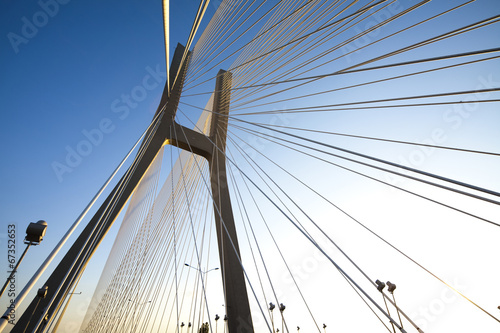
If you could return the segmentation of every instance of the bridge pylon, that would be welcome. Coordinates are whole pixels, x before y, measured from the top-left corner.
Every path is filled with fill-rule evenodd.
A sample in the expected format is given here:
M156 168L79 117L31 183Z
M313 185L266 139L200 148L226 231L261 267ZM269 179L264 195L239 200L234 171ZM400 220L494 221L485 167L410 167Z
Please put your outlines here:
M170 144L206 158L209 164L211 185L222 278L223 282L228 329L228 333L254 333L253 326L232 209L226 175L226 159L225 155L231 82L232 74L221 70L217 76L209 136L185 127L175 122L175 118L190 56L181 64L185 48L178 43L175 51L170 70L170 82L174 84L168 97L168 89L166 85L155 116L156 122L147 134L143 142L138 156L92 218L44 284L48 288L44 298L36 296L15 325L11 332L42 332L60 310L71 289L79 279L88 262L160 150L166 144Z

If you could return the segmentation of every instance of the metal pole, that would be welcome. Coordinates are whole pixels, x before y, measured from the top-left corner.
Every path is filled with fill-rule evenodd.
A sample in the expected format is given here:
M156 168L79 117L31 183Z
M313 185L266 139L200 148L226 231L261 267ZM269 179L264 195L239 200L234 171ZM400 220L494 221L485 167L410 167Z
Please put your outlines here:
M21 256L17 262L16 265L7 279L0 293L0 298L1 298L9 283L14 276L17 271L17 269L26 254L28 249L32 244L33 243L29 242L26 247Z

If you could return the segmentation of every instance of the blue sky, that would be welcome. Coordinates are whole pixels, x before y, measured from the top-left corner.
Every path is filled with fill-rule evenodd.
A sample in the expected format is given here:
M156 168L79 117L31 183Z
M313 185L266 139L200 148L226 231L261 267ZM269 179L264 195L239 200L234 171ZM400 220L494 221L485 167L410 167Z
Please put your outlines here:
M46 219L49 225L45 242L29 253L19 272L19 283L23 284L65 232L151 121L163 89L165 70L161 2L117 1L58 1L34 2L4 1L0 6L0 38L1 146L3 161L0 168L1 186L0 238L5 234L7 224L16 224L19 250L28 222ZM446 258L448 249L456 249L465 243L487 262L494 262L498 247L492 243L499 237L497 229L482 225L475 229L469 220L431 208L426 203L398 202L404 196L382 186L369 184L345 172L332 170L255 138L251 142L263 147L261 151L272 156L325 192L335 188L342 189L331 196L364 219L373 219L378 230L396 229L402 232L395 237L403 243L423 257L434 257L435 250ZM438 141L444 145L498 152L500 139L498 104L488 103L469 111L451 107L347 113L338 112L325 115L295 115L277 119L286 125L363 135L394 138L411 141ZM280 103L276 108L340 103L353 100L424 94L445 91L481 89L500 86L499 59L457 70L381 84L373 88L360 89L293 102ZM343 138L334 142L406 164L411 163L428 171L443 174L499 191L498 157L466 157L447 152L356 141ZM429 28L418 30L396 40L373 48L374 52L381 52L407 40L422 39L500 13L500 6L496 0L478 0L467 8L452 14ZM486 48L498 47L498 23L464 37L415 50L409 57L414 58ZM171 56L176 42L185 43L198 6L198 1L171 1ZM492 289L491 295L484 296L486 288L475 290L475 282L489 274L488 283L499 276L498 270L488 266L483 274L481 260L466 257L466 262L474 267L466 270L464 280L468 290L489 305L498 299L498 288ZM431 285L431 292L408 306L418 319L424 320L419 311L441 297L441 286ZM439 260L428 262L452 281L459 275L460 260L450 256L450 269ZM346 83L357 83L364 74L324 80L322 84L333 88ZM498 208L471 205L470 209L498 221ZM353 229L351 234L339 235L346 247L350 247L357 228L346 224L344 229L332 228L332 233ZM372 53L359 51L338 66L345 66L369 58ZM424 9L393 25L394 29L426 13ZM327 219L331 210L319 207L315 212L317 220ZM429 11L451 6L434 0L429 6ZM435 193L437 198L461 204L461 199ZM294 194L307 205L314 206L314 198ZM361 259L365 255L363 247L352 247L352 251ZM279 229L294 243L297 236L287 229ZM208 6L207 18L214 14L218 0ZM431 328L440 329L439 321L425 319ZM241 119L270 122L269 117L254 118L241 116ZM373 257L361 260L374 271ZM319 282L309 277L305 288L311 288ZM193 114L200 112L182 105L183 111ZM298 266L305 263L297 253L294 257ZM427 238L425 245L412 234ZM204 98L197 97L198 105L204 106ZM377 79L379 74L370 72L369 78ZM401 7L406 8L411 4L401 0ZM392 61L407 60L402 54ZM96 263L91 268L97 271L102 264ZM457 252L466 256L465 246ZM273 209L263 204L273 217ZM369 242L368 237L354 243ZM249 134L234 131L245 138ZM303 171L316 169L318 174ZM409 186L407 180L397 183ZM398 223L408 221L404 228ZM487 323L485 329L496 326ZM331 137L317 136L328 141ZM476 230L474 237L466 238Z
M4 103L2 107L2 153L5 157L1 167L3 207L10 207L2 212L2 236L6 236L7 224L17 224L18 252L25 246L21 245L27 223L41 219L47 220L49 227L44 242L35 250L31 250L20 269L18 284L25 283L59 240L142 133L151 120L163 89L165 76L165 62L161 3L145 5L138 1L125 4L120 1L96 2L24 2L6 1L1 4L1 40L0 53L2 77L0 83ZM173 45L186 42L198 5L195 1L173 1L171 5L172 16L171 29ZM66 158L80 148L87 156L72 159L73 165L60 174L53 167L58 163L68 166ZM93 146L80 147L81 142L90 140L84 134L94 133ZM124 102L134 92L140 94L145 91L147 96L137 95L138 102ZM132 89L148 86L137 91Z
M151 119L164 84L165 67L164 54L159 51L162 45L162 17L155 7L132 2L124 6L119 2L93 3L70 2L59 6L59 12L44 25L24 44L13 47L7 38L2 38L2 89L5 100L2 116L4 126L2 150L9 160L16 161L3 166L4 187L2 200L16 206L3 219L19 221L43 218L51 220L52 202L65 211L73 205L64 193L74 187L86 193L74 196L86 201L105 179L140 135ZM23 17L31 18L43 9L36 3L22 5L13 2L2 4L2 31L4 36L11 32L22 35ZM109 125L101 141L97 135L90 154L74 161L74 167L59 174L53 168L54 161L64 164L69 151L78 149L80 141L87 139L84 133L95 133L103 120ZM176 12L172 24L172 41L185 43L194 14L197 4L192 3L194 10L173 2L171 10ZM121 95L130 95L133 89L144 84L148 86L146 98L138 95L141 101L126 103ZM112 147L121 143L123 148L117 151ZM62 192L52 191L47 192L48 188L59 188ZM33 211L28 213L25 208L28 202ZM81 181L91 175L96 180ZM43 211L30 216L23 213L32 214L39 209ZM118 108L126 106L129 112ZM74 208L82 205L76 202ZM179 23L185 24L181 30ZM96 165L96 160L104 163ZM146 76L151 77L144 83Z

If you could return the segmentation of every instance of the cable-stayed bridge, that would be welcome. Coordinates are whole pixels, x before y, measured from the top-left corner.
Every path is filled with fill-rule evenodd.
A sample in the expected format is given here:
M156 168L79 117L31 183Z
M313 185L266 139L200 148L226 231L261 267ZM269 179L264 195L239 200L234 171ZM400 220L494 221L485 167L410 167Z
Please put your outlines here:
M105 195L96 199L94 216L83 214L77 221L87 225L45 281L33 282L35 289L47 286L47 295L29 297L11 332L48 332L64 330L80 284L88 278L98 284L80 325L81 332L197 332L204 327L211 332L369 331L409 332L498 327L498 271L494 263L498 249L499 205L498 158L498 37L499 8L486 0L451 3L384 1L223 1L201 32L209 2L201 1L189 38L170 55L169 17L168 2L163 3L166 66L169 70L161 99L151 122L113 178ZM94 255L115 220L121 224L100 277L85 275L85 267L97 259ZM398 285L392 291L389 281Z

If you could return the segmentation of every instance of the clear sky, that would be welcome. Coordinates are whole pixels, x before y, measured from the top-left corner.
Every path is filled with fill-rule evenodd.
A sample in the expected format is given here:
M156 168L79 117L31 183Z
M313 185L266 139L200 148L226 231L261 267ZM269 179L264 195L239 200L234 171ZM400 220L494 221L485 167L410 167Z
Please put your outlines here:
M7 225L16 224L17 254L21 252L25 228L29 222L45 219L49 225L46 238L42 244L29 252L18 273L18 292L73 222L151 121L163 89L165 77L165 63L161 3L133 1L42 1L37 2L3 1L0 7L0 41L1 153L0 270L7 276ZM500 227L443 208L281 147L235 127L230 127L230 136L244 147L308 212L374 279L391 280L398 285L397 301L426 332L494 332L500 324L448 290L334 209L291 180L258 152L268 156L385 237L498 317L500 300L498 259ZM500 152L500 116L498 102L455 105L278 115L237 116L247 121L369 136L494 152ZM329 332L386 331L368 311L338 274L261 195L259 206L273 221L273 228L304 293L310 298L320 323L327 322ZM235 94L246 105L232 111L236 115L243 113L457 91L496 88L500 86L500 61L495 59L466 66L379 84L259 107L259 101L249 102L254 97ZM338 137L311 133L309 137L500 192L499 157ZM343 58L327 66L306 72L303 76L332 72L420 40L500 14L500 4L495 0L478 0L438 20ZM378 62L374 65L498 47L500 24L493 25ZM500 223L498 205L481 203L355 166L358 170ZM262 232L262 246L269 255L271 274L281 287L290 331L301 325L302 332L314 331L311 323L303 324L303 308L294 311L297 295L272 245L266 242ZM277 95L279 99L429 68L424 64L407 68L355 74L321 80L319 84ZM420 9L338 50L338 56L355 48L459 3L434 0ZM72 332L83 315L110 244L107 240L78 290L82 293L61 332ZM177 41L185 45L198 5L198 1L171 1L171 56ZM481 95L468 94L439 100L466 100L498 98L498 91ZM234 143L229 142L231 151L254 180L259 172L250 171ZM183 102L204 107L210 95L183 98ZM212 314L224 312L219 294L213 297ZM200 111L181 104L181 109L195 122ZM393 14L414 5L410 0L398 0ZM349 265L331 245L325 245L329 253L345 266ZM203 28L214 13L220 1L213 1L208 8ZM376 18L362 23L348 31L355 33L369 23L377 22ZM211 81L196 90L204 93L214 88ZM168 171L171 163L167 152L163 167ZM233 58L216 68L229 68ZM256 229L263 232L266 228L256 221ZM0 303L4 307L9 298L4 295ZM442 66L464 61L452 60ZM256 315L256 325L264 322ZM331 46L325 43L317 52ZM116 235L118 224L109 235Z

